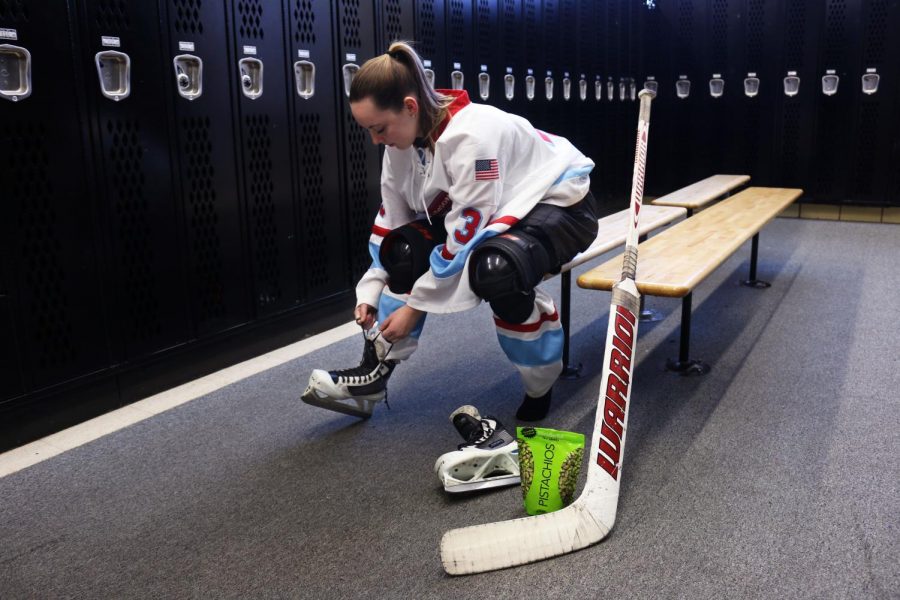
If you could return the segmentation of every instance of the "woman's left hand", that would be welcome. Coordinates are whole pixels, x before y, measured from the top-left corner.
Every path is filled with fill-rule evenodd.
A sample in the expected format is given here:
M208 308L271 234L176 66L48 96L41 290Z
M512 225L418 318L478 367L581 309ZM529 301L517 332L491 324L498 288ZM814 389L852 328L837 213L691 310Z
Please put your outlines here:
M424 312L405 305L396 310L381 323L381 334L386 341L393 343L397 342L409 336L410 332L414 329L422 317Z

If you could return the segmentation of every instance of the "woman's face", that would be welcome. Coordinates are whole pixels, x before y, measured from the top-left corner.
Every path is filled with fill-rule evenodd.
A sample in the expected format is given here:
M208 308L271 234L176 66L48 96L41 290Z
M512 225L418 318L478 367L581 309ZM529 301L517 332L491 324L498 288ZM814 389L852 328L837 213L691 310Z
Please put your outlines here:
M369 131L374 144L382 144L400 149L408 149L419 135L418 120L418 103L414 97L409 96L404 99L404 106L400 111L386 110L379 110L369 97L350 104L352 114L358 124Z

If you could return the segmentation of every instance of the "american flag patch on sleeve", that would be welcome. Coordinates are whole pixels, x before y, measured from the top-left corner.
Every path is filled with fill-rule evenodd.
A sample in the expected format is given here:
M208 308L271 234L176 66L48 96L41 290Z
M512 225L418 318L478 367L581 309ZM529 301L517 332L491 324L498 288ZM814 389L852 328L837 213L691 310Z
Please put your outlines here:
M499 168L497 159L477 159L475 162L475 180L495 180L499 179Z

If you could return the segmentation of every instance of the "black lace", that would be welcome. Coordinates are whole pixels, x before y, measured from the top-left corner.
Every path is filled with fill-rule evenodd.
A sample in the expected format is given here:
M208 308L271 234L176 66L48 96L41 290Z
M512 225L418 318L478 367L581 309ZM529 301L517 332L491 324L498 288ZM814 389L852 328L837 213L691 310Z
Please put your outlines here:
M367 383L372 380L372 374L378 366L382 365L384 361L378 359L377 352L375 345L375 340L382 335L380 331L371 341L365 334L363 330L364 344L364 351L362 361L358 366L341 370L332 371L332 375L340 378L352 385ZM388 345L385 355L386 357L393 345L384 340Z
M474 446L484 442L494 434L495 429L491 427L486 419L482 419L480 423L481 427L481 433L479 434L473 433L467 442L459 445L457 449L461 450L465 447Z

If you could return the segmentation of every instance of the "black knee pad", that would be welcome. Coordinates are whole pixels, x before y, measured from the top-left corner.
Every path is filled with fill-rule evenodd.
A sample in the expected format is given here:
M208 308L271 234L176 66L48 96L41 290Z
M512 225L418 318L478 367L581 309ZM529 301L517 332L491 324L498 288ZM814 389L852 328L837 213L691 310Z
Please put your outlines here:
M470 286L476 295L489 302L495 314L505 321L512 323L523 323L529 316L533 308L534 288L551 268L552 259L545 245L537 237L521 231L511 231L483 242L473 252L469 269Z
M429 259L432 249L442 241L433 227L429 227L427 222L415 221L391 231L383 240L379 252L379 259L388 274L388 287L393 293L400 294L409 293L417 279L429 269Z

